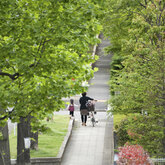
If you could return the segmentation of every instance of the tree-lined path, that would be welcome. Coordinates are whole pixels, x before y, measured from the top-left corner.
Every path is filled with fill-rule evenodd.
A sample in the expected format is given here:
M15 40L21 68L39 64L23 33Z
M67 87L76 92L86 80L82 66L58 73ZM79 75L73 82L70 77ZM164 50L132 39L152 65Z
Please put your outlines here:
M62 165L113 165L113 135L112 131L113 123L113 118L107 118L106 110L107 108L107 102L106 102L109 98L109 88L108 84L109 78L109 71L111 55L104 56L103 49L105 47L109 44L109 41L103 39L103 36L101 36L102 42L97 49L97 53L100 57L98 61L96 62L95 66L99 68L99 71L95 73L94 77L91 81L87 95L91 97L101 101L96 103L96 110L98 111L96 117L99 121L96 127L92 127L92 126L88 117L87 127L81 126L80 116L79 111L75 111L75 123L72 135L65 151L64 156L62 161ZM74 99L76 104L78 104L79 96L75 96Z

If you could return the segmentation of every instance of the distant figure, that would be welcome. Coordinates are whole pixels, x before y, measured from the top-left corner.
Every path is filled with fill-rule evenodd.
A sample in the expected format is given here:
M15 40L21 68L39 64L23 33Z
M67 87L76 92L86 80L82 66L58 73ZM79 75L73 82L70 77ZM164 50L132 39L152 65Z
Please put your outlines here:
M95 99L86 96L87 94L85 91L83 94L82 92L82 96L79 100L80 106L80 111L82 123L82 125L86 126L88 112L86 104L88 101L89 100L93 100Z
M68 105L69 115L72 115L70 116L74 117L74 112L75 108L74 101L73 99L70 99L70 104Z

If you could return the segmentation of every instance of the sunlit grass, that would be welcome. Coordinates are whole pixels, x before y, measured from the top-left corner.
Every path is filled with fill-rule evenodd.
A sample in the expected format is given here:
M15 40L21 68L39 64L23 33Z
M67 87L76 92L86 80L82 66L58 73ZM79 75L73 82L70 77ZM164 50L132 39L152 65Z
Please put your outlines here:
M47 127L51 128L51 131L44 133L39 134L39 140L38 149L37 151L33 150L31 150L31 157L56 157L58 153L68 129L69 120L69 116L68 115L62 116L64 115L55 115L53 121L48 121L50 122L43 121L43 122ZM16 151L17 145L17 138L16 134L14 137L14 131L13 131L10 136L10 146L11 158L14 159L16 158L17 150Z
M113 117L114 122L114 126L119 125L122 120L126 118L127 118L127 116L123 114L114 114Z
M114 124L114 128L115 130L117 126L118 128L118 126L122 120L123 120L129 117L130 116L138 115L135 113L133 113L128 115L120 114L114 114L113 117Z

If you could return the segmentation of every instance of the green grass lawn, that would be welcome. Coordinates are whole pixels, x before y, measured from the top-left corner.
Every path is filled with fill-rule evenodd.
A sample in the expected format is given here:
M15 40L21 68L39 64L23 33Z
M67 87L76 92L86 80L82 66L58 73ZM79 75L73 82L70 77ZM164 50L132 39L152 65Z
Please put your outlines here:
M127 116L123 114L115 114L113 115L114 119L113 118L114 122L114 128L117 124L118 126L122 120L126 118L127 118Z
M129 116L133 116L136 114L133 113L128 115L120 114L114 114L113 116L114 120L113 118L114 122L114 130L115 128L115 127L119 125L121 121L129 117Z
M53 121L48 121L50 122L43 121L44 124L51 128L51 131L50 131L46 133L39 134L39 140L38 149L37 151L31 150L31 158L34 157L56 157L58 153L68 129L69 120L69 116L68 115L62 116L64 115L55 115ZM12 159L16 159L17 152L16 147L17 149L17 138L16 134L14 137L14 131L13 131L10 136L10 147L11 157Z

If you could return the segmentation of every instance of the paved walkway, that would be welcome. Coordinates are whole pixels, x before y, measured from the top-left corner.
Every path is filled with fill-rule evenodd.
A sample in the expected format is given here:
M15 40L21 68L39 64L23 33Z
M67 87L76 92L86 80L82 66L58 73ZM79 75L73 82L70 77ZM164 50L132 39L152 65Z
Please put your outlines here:
M99 71L95 73L94 77L90 83L94 85L89 85L89 89L87 95L98 100L102 100L102 102L96 103L96 110L98 111L96 117L99 121L95 128L94 126L93 128L89 118L86 127L81 125L80 114L78 108L76 109L75 114L75 123L72 134L66 149L64 155L61 165L113 165L113 136L112 132L113 124L113 118L107 118L107 112L106 114L107 104L106 102L109 98L109 88L108 84L109 78L109 66L111 55L104 56L103 48L110 43L102 38L102 43L98 46L98 50L97 54L101 57L96 63L95 66L99 68ZM74 99L76 104L81 96L75 96ZM67 111L63 111L63 113L68 113Z

